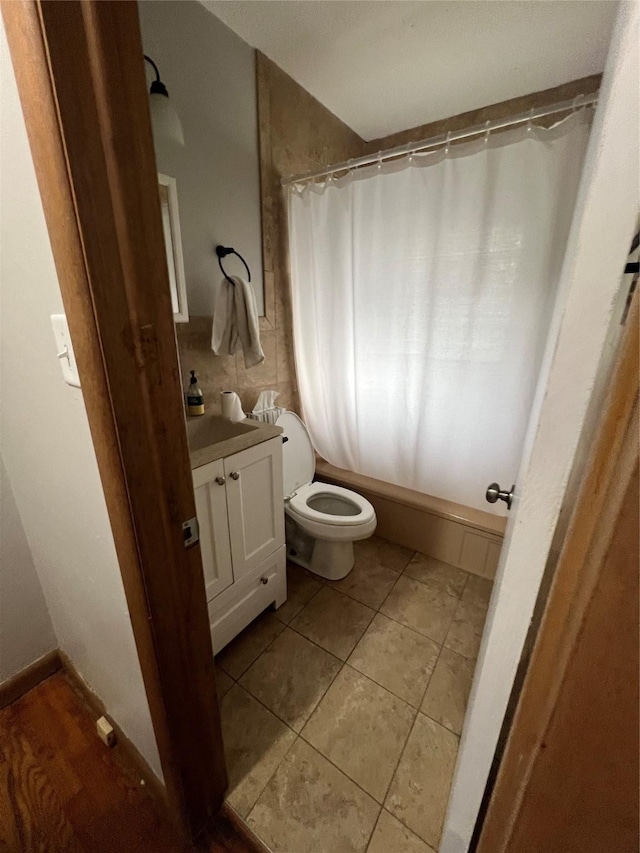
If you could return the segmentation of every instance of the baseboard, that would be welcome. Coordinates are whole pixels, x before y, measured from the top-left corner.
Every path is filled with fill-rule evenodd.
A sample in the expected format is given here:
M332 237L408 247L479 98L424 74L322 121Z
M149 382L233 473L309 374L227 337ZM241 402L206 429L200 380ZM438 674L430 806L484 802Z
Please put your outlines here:
M115 730L117 742L112 751L117 761L124 770L134 778L143 782L150 795L166 807L167 801L165 788L135 745L125 734L114 719L109 716L109 712L102 701L86 682L78 672L69 657L63 652L59 651L59 663L68 682L74 691L82 700L87 708L87 712L96 720L102 716L106 716Z
M48 653L0 684L0 709L10 705L41 682L61 669L62 664L59 651L57 649Z

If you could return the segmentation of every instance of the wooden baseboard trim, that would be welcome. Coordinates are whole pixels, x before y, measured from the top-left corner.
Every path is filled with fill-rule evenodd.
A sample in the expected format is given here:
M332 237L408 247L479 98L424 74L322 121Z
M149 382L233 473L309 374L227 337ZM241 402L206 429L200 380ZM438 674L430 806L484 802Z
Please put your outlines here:
M159 802L163 807L167 808L167 797L165 787L134 744L125 734L114 719L109 716L108 710L102 701L81 676L65 652L59 651L59 663L69 684L87 707L87 712L96 720L102 716L106 716L115 730L117 742L112 751L118 763L129 775L142 782L153 799Z
M21 671L11 677L0 684L0 710L14 702L41 682L59 670L62 667L59 650L55 649L40 658Z

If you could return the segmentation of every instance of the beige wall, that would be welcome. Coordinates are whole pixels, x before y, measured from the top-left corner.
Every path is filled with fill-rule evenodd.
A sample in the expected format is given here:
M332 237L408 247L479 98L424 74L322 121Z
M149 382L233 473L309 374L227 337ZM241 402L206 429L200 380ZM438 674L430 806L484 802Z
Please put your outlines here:
M597 90L600 82L600 75L577 80L552 89L497 104L367 143L259 51L256 58L260 156L265 315L261 320L262 340L266 358L263 364L248 371L244 369L242 352L235 357L215 357L210 350L211 317L193 317L190 323L177 326L182 371L197 370L209 410L218 411L219 390L236 390L240 395L246 412L252 409L260 390L270 388L281 392L277 403L300 413L293 353L285 197L280 182L282 177L315 169L365 154L446 132L497 119Z
M501 102L438 121L416 127L378 139L366 143L366 153L371 153L425 139L452 131L460 130L490 121L506 118L533 109L575 98L581 94L588 94L598 90L602 75L594 75L590 77L583 78L546 90ZM537 120L537 124L549 126L563 117L557 115Z

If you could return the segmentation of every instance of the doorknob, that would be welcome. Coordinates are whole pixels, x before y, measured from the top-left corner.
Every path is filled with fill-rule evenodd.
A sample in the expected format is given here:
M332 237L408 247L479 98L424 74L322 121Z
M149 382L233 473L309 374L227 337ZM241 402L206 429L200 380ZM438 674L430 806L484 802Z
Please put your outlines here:
M239 472L232 472L230 475L233 480L238 480L240 476Z
M226 481L224 477L223 476L219 476L215 478L216 483L221 486L225 484Z
M491 483L487 489L486 494L486 500L490 503L495 503L499 500L504 501L510 510L511 507L515 490L515 484L512 486L510 491L501 490L500 486L496 483Z

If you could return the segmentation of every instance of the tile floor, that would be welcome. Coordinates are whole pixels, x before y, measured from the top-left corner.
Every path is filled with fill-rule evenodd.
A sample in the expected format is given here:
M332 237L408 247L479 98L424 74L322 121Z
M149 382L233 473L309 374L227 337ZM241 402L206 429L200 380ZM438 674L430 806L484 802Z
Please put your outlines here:
M218 689L229 778L228 802L274 853L433 853L438 847L469 692L492 586L491 582L375 537L356 545L356 564L347 579L327 583L294 565L288 567L288 601L277 611L267 610L217 656Z

